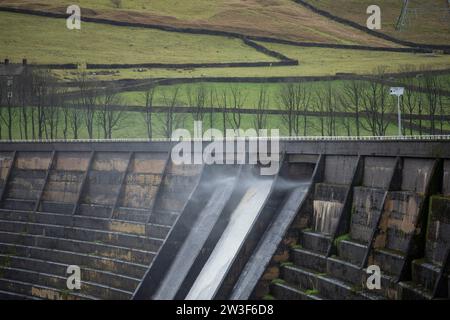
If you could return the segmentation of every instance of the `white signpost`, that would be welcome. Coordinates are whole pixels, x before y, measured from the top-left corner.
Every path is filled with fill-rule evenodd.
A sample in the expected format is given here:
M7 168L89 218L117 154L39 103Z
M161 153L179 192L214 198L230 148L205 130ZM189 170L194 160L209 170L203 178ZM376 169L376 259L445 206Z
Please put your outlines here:
M397 96L398 100L398 135L401 136L403 135L402 130L401 113L400 102L400 98L404 93L404 88L402 87L391 87L390 90L390 94L393 95Z

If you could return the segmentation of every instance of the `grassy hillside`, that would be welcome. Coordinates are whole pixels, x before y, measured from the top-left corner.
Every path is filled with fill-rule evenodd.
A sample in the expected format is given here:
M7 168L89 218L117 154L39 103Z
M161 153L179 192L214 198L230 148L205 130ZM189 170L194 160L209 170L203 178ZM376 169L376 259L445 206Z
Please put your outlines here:
M188 26L231 31L254 35L270 36L300 41L331 43L360 44L379 46L395 46L392 43L370 36L363 32L341 25L313 13L289 0L166 0L148 0L122 1L121 8L116 8L110 0L81 0L76 3L79 3L82 9L82 15L99 17L124 21L136 21L146 23L157 23L174 26ZM0 5L5 5L60 12L65 12L67 6L75 3L69 0L0 0Z
M101 63L184 63L217 62L273 61L275 60L243 44L241 40L223 37L200 35L193 35L160 31L151 29L120 27L91 23L84 23L81 30L68 30L65 25L65 21L61 19L48 18L19 14L0 12L0 30L8 30L8 32L0 32L1 56L17 61L25 57L32 63L73 63L78 62Z
M330 12L336 15L356 22L365 26L367 17L366 10L369 5L375 4L379 5L382 11L382 28L380 31L400 39L406 40L419 43L441 44L450 45L450 16L448 0L429 0L425 1L419 0L410 0L409 8L416 11L409 15L408 23L405 28L399 31L395 30L396 23L401 11L403 1L397 0L384 0L375 2L371 0L308 0L308 2L317 7Z

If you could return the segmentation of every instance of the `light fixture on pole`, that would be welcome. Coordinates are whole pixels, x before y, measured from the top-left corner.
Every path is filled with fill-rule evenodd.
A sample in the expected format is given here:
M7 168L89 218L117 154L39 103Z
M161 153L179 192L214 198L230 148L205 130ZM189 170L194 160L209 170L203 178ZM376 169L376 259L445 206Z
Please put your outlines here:
M402 130L401 113L400 102L400 98L404 93L404 87L391 87L390 90L390 94L393 95L397 96L398 104L397 103L398 111L398 135L401 136L403 135Z

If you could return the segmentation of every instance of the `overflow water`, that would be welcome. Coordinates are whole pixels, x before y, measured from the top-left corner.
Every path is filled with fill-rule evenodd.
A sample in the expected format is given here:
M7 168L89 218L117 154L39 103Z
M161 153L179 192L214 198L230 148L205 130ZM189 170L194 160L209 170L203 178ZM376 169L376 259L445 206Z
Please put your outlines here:
M208 182L208 188L214 190L208 202L201 212L189 235L186 239L176 257L162 283L155 295L152 299L159 300L173 300L196 258L204 245L214 225L221 213L223 208L231 195L237 177L234 176Z
M213 298L220 285L240 248L263 206L271 191L274 179L266 180L256 180L255 183L251 183L238 205L231 215L229 222L221 237L203 268L186 297L187 300L209 300Z
M276 251L292 221L294 220L298 208L300 208L307 194L308 189L311 184L311 180L305 181L299 181L285 180L281 178L277 183L275 190L279 191L279 187L288 194L279 209L279 214L275 214L275 219L268 228L264 234L260 242L242 271L234 287L230 296L230 300L245 300L249 299L260 278L264 273L269 262Z

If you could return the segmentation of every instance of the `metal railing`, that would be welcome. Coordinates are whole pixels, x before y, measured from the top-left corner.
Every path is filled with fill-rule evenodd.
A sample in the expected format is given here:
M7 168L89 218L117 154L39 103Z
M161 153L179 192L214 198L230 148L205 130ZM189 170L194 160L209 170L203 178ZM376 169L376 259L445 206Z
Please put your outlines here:
M250 137L246 136L240 137L226 137L221 139L203 138L195 138L189 139L186 141L203 141L205 142L212 141L248 140L268 140L291 141L308 141L306 142L313 141L450 141L450 135L406 135L404 136L281 136L277 137L273 136L263 137ZM124 138L122 139L44 139L26 140L22 139L4 140L0 140L0 143L141 143L164 142L177 142L181 141L176 139L162 138L147 139L145 138Z

